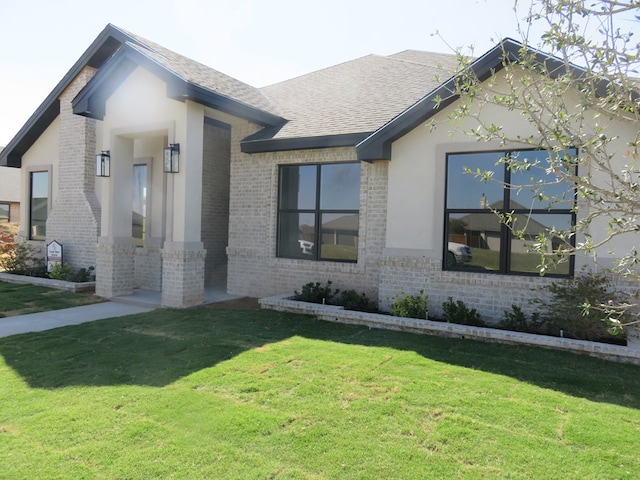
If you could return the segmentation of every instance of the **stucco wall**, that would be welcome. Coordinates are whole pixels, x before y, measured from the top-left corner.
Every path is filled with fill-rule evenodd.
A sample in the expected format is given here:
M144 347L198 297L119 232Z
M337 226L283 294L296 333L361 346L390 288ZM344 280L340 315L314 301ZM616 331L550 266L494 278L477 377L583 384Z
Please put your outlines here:
M502 150L509 148L522 148L521 145L502 145L497 142L480 142L472 140L464 132L478 125L471 120L454 129L448 117L450 108L433 117L437 126L434 131L422 124L392 144L392 158L389 163L388 212L385 249L382 261L379 296L383 306L388 307L397 292L415 293L423 288L429 296L430 312L435 315L442 315L441 305L449 296L465 301L468 306L477 308L488 322L503 319L503 312L515 304L530 312L532 308L528 301L533 297L545 294L538 289L554 280L546 277L442 271L444 227L446 157L447 152ZM483 118L502 126L508 136L536 134L524 116L496 106L485 106L482 112ZM599 119L610 130L621 137L609 146L618 153L614 161L619 169L626 162L627 142L635 137L637 126L624 122ZM610 248L624 253L638 241L636 235L629 235L605 246L599 253L600 260L610 257ZM589 230L596 238L606 232L606 224L597 221ZM583 266L594 266L586 257L577 257L576 272ZM594 181L603 181L603 176L596 173Z
M50 171L49 210L57 198L58 186L58 177L57 175L59 162L58 158L59 152L59 137L60 121L57 117L31 147L22 157L21 180L21 204L25 207L20 209L20 228L18 236L21 240L26 241L29 237L29 217L30 173L34 171ZM33 242L42 245L44 253L44 242Z

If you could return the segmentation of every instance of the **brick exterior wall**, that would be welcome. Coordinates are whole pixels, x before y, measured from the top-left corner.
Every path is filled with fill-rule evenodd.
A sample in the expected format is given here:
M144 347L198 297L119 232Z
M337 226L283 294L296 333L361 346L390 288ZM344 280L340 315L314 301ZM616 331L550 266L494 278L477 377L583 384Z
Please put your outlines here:
M58 178L59 188L47 220L47 243L55 240L64 245L64 260L75 269L96 265L96 242L99 234L100 216L100 209L95 193L95 178L96 124L95 120L73 114L71 101L93 76L95 72L92 68L85 68L60 97L59 163L58 172L53 172Z
M386 207L386 161L371 165L363 162L361 172L360 233L357 263L345 263L276 258L278 174L278 165L302 163L325 163L343 161L356 161L355 149L351 147L305 150L247 155L239 152L240 140L254 132L255 128L233 128L231 143L231 180L228 261L228 292L234 294L262 297L300 289L305 283L331 280L337 289L354 288L376 299L378 288L379 261L384 243L384 231Z
M228 241L229 217L230 154L230 141L231 133L229 129L205 123L204 130L204 141L202 183L202 224L201 229L202 241L207 252L205 263L205 286L226 285L227 271L227 258L226 249Z
M133 294L134 285L134 257L136 249L132 239L107 239L101 238L96 249L96 257L97 261L96 270L96 294L106 298L111 298L117 296Z
M154 291L160 291L162 278L162 260L161 249L159 245L151 245L148 240L144 247L137 247L135 251L134 261L135 265L135 276L134 287Z
M20 203L11 203L9 206L10 211L9 212L9 221L13 223L18 223L20 220Z
M422 289L429 297L429 316L442 318L442 304L449 296L456 300L462 300L470 308L476 308L486 322L495 324L503 318L505 310L510 310L513 304L517 305L529 316L535 309L529 303L529 299L546 294L537 290L553 281L549 277L502 275L446 271L442 270L440 259L413 257L388 256L382 259L380 279L379 302L382 309L388 311L395 295L399 293L416 294Z
M186 244L182 242L166 242L162 251L163 268L162 273L162 307L182 308L199 305L204 302L204 274L206 250L202 249L202 243L192 244Z
M503 312L516 303L528 315L533 311L528 299L545 294L536 290L554 279L532 276L515 276L443 271L440 258L393 254L385 255L387 204L388 162L362 163L361 181L360 230L358 260L356 264L276 258L278 165L297 163L318 163L356 160L354 148L336 148L247 155L239 151L240 140L253 132L251 128L233 130L232 137L230 217L228 254L229 260L228 292L235 294L261 297L299 290L304 283L332 281L334 287L341 289L355 289L377 300L381 309L388 311L395 295L401 292L413 294L423 289L429 296L430 315L442 317L442 304L450 296L464 301L469 307L476 308L487 322L496 323L503 318Z

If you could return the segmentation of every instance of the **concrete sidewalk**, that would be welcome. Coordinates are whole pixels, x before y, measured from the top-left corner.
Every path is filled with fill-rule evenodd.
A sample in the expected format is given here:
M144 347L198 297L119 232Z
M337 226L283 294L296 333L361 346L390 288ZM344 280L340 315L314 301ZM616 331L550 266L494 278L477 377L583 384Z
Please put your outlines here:
M152 311L154 307L127 304L108 301L106 302L58 310L42 312L4 318L0 318L0 337L5 337L17 334L42 331L69 325L75 325L92 321Z
M161 304L161 293L136 288L131 295L117 297L111 301L59 310L49 311L10 317L0 318L0 337L5 337L17 334L42 331L69 325L75 325L86 322L147 312L160 308ZM240 298L236 295L227 294L225 286L213 286L205 289L205 304L215 303Z

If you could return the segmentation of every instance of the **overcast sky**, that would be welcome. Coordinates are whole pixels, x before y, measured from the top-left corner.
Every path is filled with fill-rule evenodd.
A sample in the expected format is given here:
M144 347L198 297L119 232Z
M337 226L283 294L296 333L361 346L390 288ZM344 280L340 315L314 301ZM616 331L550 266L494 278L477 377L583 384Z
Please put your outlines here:
M254 86L260 87L372 53L386 55L409 49L450 52L452 48L474 46L478 55L492 47L502 37L520 38L517 19L524 15L514 13L514 0L259 0L110 0L104 3L81 0L19 0L3 4L0 34L0 145L6 145L89 45L108 23L121 27Z

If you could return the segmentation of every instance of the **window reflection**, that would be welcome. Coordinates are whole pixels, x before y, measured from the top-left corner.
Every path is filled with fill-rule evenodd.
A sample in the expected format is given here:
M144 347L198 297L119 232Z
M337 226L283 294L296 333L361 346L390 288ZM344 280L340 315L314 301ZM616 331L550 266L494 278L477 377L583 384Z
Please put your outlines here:
M530 252L531 247L540 240L540 235L554 229L558 231L570 231L575 222L574 206L575 200L575 186L563 180L557 169L574 168L572 161L564 162L565 158L570 159L577 154L576 148L549 158L549 152L540 150L455 153L447 155L446 208L445 212L447 246L444 250L443 265L445 269L511 273L536 273L540 272L541 258L539 253ZM568 275L572 273L572 262L570 258L544 273L548 274ZM547 234L545 249L549 254L557 250L563 241L558 234ZM466 171L474 172L491 172L491 178L487 180ZM514 235L511 228L522 231L522 235Z
M359 217L360 185L360 163L348 163L281 166L279 172L279 202L277 252L279 257L357 262Z

